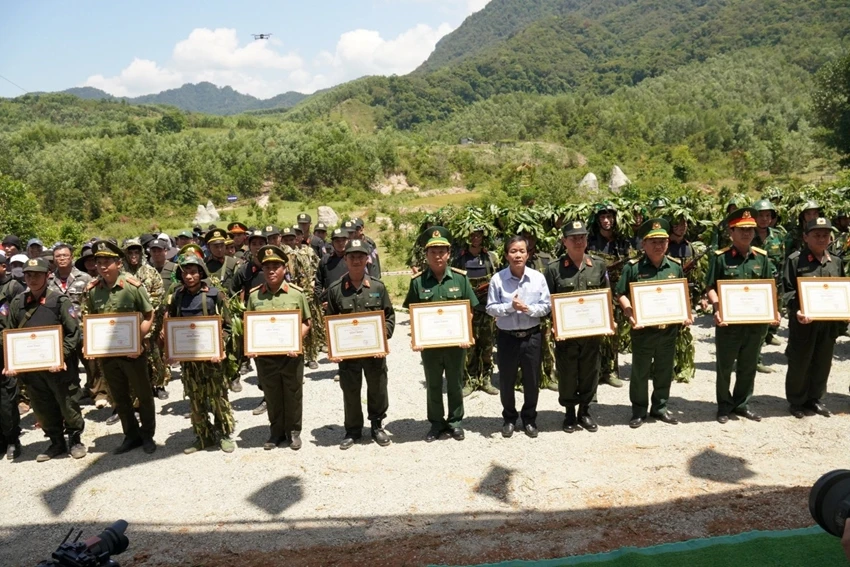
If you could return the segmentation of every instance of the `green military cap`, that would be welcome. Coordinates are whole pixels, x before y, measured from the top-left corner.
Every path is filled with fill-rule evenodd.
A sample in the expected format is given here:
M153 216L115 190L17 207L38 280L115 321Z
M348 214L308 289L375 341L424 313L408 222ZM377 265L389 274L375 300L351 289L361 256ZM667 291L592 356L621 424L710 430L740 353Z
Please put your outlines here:
M652 218L640 225L636 232L636 236L644 240L655 238L669 238L670 224L666 219L660 218Z
M740 208L728 214L723 222L730 228L754 228L758 225L755 220L756 210L750 207L743 208Z
M441 226L432 226L425 231L428 238L424 247L425 248L440 246L450 247L450 234L449 230Z
M166 239L158 238L154 238L148 245L149 249L158 248L166 250L170 249L170 242Z
M203 258L204 254L202 248L196 244L191 243L182 247L179 251L179 255L184 256L184 257L193 255L199 258Z
M234 241L231 235L230 236L229 232L225 240L225 246L230 245L234 243Z
M263 240L267 240L267 237L264 231L260 230L252 230L248 235L248 242L250 243L251 240L255 238L262 238Z
M832 230L832 223L827 219L823 217L819 217L808 222L805 228L805 233L808 233L813 230L818 229Z
M305 213L300 213L297 217L297 222L300 223L308 223L308 224L312 222L312 220L309 214Z
M136 238L126 239L123 243L123 249L128 252L130 248L138 247L136 248L143 248L140 239Z
M28 272L47 273L49 270L49 264L47 260L43 258L39 257L40 258L30 259L25 262L23 268L23 272Z
M756 211L765 211L765 210L773 212L775 217L776 210L775 206L771 202L770 200L766 199L760 199L753 204L752 208Z
M302 234L303 236L303 231L298 224L292 226L293 233L298 234Z
M125 255L123 250L115 243L105 240L97 240L92 245L92 250L95 257L106 257L123 258Z
M205 243L209 244L213 242L221 241L225 241L227 238L227 233L223 229L215 228L206 233L204 237Z
M349 232L341 228L337 228L332 231L331 240L340 238L345 239L349 239Z
M193 233L189 231L185 230L183 230L177 234L177 238L182 237L193 239L194 237Z
M585 224L581 221L577 220L575 221L567 222L562 228L562 233L564 237L567 237L575 235L587 235L588 231Z
M265 245L258 252L258 257L261 263L276 261L286 264L286 255L280 247L272 245Z
M355 227L359 228L363 228L365 224L363 220L358 217L354 217L356 218L351 219Z
M248 232L248 228L245 224L238 221L228 223L227 228L228 232L235 234L240 234Z
M318 222L315 226L314 231L315 232L327 231L327 226L326 224L322 222Z
M263 231L266 238L274 236L282 234L280 228L274 225L267 225Z
M180 258L176 272L177 277L180 278L182 269L189 265L193 265L197 266L203 277L208 277L209 273L208 269L204 261L199 257L193 254L186 254Z
M355 229L355 224L353 221L349 220L350 221L345 221L343 225L343 228L349 232L353 232Z
M296 236L296 234L295 230L291 227L285 227L281 230L280 234L284 237L289 236Z
M345 254L360 252L360 253L369 254L368 244L364 241L360 239L352 239L347 242L344 250Z

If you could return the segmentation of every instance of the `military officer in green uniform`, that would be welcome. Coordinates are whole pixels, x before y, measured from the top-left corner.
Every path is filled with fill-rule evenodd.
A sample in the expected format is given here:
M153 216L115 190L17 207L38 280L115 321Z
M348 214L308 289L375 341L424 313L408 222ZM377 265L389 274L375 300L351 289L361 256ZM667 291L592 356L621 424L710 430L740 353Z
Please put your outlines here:
M716 338L716 391L718 407L717 421L722 424L728 423L730 412L757 422L762 418L747 407L753 393L756 370L761 345L767 330L767 324L746 324L726 325L719 312L719 297L716 289L718 280L751 279L774 279L774 270L765 250L751 246L757 224L755 209L747 207L735 210L722 221L728 228L732 244L713 253L706 279L709 300L715 310ZM737 374L734 390L730 392L732 370Z
M639 229L636 235L642 243L644 256L627 261L617 285L618 301L631 326L632 353L632 371L630 379L630 399L632 406L632 417L629 423L631 428L637 428L647 421L647 409L650 417L674 425L679 421L668 412L667 407L674 370L676 338L682 326L677 324L646 327L638 326L633 311L630 294L630 283L685 278L680 261L667 255L670 224L663 217L647 220ZM648 393L648 383L651 379L653 386L651 402ZM684 324L690 325L692 321L691 313Z
M599 379L602 336L586 337L555 341L555 353L559 390L559 403L567 410L563 425L564 432L573 433L579 424L587 431L594 432L599 428L589 411L590 404L595 399ZM551 295L557 294L608 288L610 284L604 259L586 253L588 232L584 222L576 220L563 225L562 240L566 253L548 266L544 274ZM575 410L579 405L578 416Z
M72 458L82 458L87 452L81 440L84 424L78 401L79 391L78 377L63 363L45 371L22 372L19 376L26 386L31 402L31 406L42 429L51 442L48 448L36 457L36 462L44 462L70 451ZM49 264L44 258L29 259L23 267L27 290L14 298L8 308L7 328L14 329L55 326L61 326L63 340L62 347L64 358L77 364L75 353L80 340L80 332L76 309L69 297L54 289L48 287ZM3 372L7 378L15 378L16 374L7 368ZM62 432L68 432L67 444Z
M226 255L225 245L227 234L224 230L216 228L207 232L204 238L208 251L205 264L208 269L209 275L215 285L224 290L229 290L235 272L238 266L238 259Z
M332 357L331 361L339 363L340 384L343 394L345 421L345 435L340 445L343 450L350 448L361 437L364 423L361 400L362 381L364 376L367 384L367 412L371 427L371 436L379 446L387 446L391 442L382 426L389 404L387 386L387 367L385 355L372 358L342 359ZM349 271L329 287L327 294L328 315L383 311L385 319L387 340L392 337L395 324L394 310L385 286L377 279L372 278L367 272L368 246L363 240L350 239L345 246L345 262Z
M774 205L768 199L761 199L752 204L756 212L756 221L757 225L754 238L751 245L765 250L776 274L777 292L781 298L782 290L782 270L786 255L785 251L783 234L772 226L778 213ZM762 348L764 344L775 345L780 345L781 341L776 336L780 325L770 325L768 329ZM757 371L763 373L774 373L773 369L761 363L761 353L757 367Z
M18 379L13 376L8 376L4 373L0 378L0 459L4 454L9 461L18 457L21 452L21 446L19 438L21 432L20 425L20 413L17 406L19 391ZM19 282L6 273L6 257L4 252L0 249L0 338L5 327L6 329L9 305L16 296L24 291L24 286ZM0 363L4 362L2 341L0 341Z
M431 426L425 438L426 443L450 436L459 441L465 437L461 424L464 413L462 385L468 344L458 346L423 349L414 345L413 350L420 352L425 374L427 393L427 416ZM478 305L478 300L463 270L448 267L451 243L449 231L443 227L435 226L426 230L429 236L425 244L428 267L412 278L403 306L407 309L411 304L444 301L469 300L472 308ZM446 378L448 416L443 403L442 386L444 373Z
M190 454L218 444L225 453L233 452L236 446L231 437L234 430L234 420L228 397L229 380L226 375L220 358L213 358L208 361L183 362L181 374L185 392L190 402L192 427L196 437L194 443L183 452ZM227 344L231 330L231 319L224 291L203 281L208 277L207 268L202 260L193 255L188 255L180 260L177 276L181 282L169 296L166 308L166 318L209 316L221 316L223 341ZM208 418L211 412L214 417L214 423Z
M270 451L286 441L294 451L303 447L300 435L302 427L304 355L294 352L277 355L256 356L258 378L265 396L270 424L270 436L263 448ZM311 312L301 288L286 282L286 255L281 248L274 246L263 246L256 255L262 265L265 283L251 290L246 303L246 312L254 312L288 310L300 310L302 315L301 335L303 340L307 335L311 322Z
M155 408L144 351L139 355L105 357L100 359L106 380L122 425L125 438L114 453L121 454L141 446L148 455L157 449L153 439L155 432ZM88 314L122 313L141 313L140 337L148 336L154 321L155 311L148 294L140 280L122 272L122 260L125 252L111 241L98 240L92 245L100 276L90 283L84 309ZM141 427L134 414L131 389L138 398ZM148 341L142 341L143 350Z
M495 253L487 250L484 246L484 228L477 228L469 234L468 243L452 261L452 266L465 271L479 301L479 305L473 309L473 318L472 323L475 342L468 351L464 379L464 398L476 390L481 390L488 394L499 395L499 390L492 385L494 334L494 319L486 313L486 303L489 281L499 268L499 260Z
M788 363L785 383L786 397L790 405L790 413L800 419L809 411L828 417L832 414L822 401L826 392L836 338L842 334L846 323L839 321L813 321L803 313L797 291L799 278L812 277L846 277L840 257L831 256L827 250L831 236L832 224L825 218L821 217L807 223L803 237L804 243L802 249L791 254L785 264L783 274L784 289L789 311L789 339L786 352Z

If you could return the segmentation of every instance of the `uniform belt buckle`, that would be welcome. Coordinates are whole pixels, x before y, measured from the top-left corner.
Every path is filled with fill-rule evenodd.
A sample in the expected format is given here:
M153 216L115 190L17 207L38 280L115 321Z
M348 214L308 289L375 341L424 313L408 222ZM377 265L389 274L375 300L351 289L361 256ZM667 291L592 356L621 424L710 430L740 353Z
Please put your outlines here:
M668 326L667 324L663 324L658 326L659 329L662 330L666 329Z

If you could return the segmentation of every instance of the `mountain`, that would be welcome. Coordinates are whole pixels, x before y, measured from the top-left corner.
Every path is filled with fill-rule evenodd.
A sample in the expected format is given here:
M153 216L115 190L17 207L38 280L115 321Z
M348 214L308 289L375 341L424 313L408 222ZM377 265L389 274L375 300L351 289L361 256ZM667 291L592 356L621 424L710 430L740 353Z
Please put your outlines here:
M240 93L228 86L220 87L208 82L203 82L196 84L185 84L179 88L167 90L156 94L145 95L133 98L123 97L115 97L101 90L90 87L75 87L61 92L85 99L123 99L132 104L162 104L174 106L187 111L221 115L232 115L254 110L292 107L308 96L297 92L288 92L265 100Z

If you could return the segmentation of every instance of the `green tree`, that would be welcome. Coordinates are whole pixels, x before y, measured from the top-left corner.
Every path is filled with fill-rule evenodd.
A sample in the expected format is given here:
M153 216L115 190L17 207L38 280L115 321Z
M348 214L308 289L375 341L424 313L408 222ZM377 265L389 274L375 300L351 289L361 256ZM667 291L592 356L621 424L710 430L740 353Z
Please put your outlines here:
M28 190L27 186L4 175L0 174L0 209L3 213L0 217L0 233L4 235L9 234L16 234L24 241L37 235L38 229L39 205L35 195Z
M850 155L850 54L845 57L828 62L819 70L815 77L815 87L812 95L815 117L819 124L829 130L826 142L845 155Z

